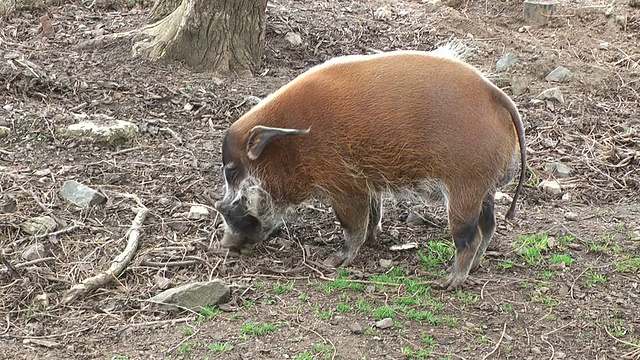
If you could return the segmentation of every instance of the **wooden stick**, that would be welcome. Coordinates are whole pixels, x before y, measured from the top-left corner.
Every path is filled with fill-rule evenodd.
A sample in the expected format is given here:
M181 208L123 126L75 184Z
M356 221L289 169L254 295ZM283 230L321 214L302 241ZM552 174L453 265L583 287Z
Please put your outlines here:
M135 218L128 232L128 239L127 244L123 252L116 257L108 270L101 272L94 276L86 279L70 288L63 299L62 303L69 303L86 294L91 291L101 287L107 284L118 276L128 265L131 261L138 247L138 241L142 224L150 211L145 207L138 210Z

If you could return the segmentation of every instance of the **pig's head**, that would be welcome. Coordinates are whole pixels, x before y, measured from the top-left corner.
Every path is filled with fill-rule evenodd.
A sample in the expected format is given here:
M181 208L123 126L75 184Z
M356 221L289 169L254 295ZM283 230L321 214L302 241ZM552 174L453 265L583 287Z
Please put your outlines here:
M273 199L271 195L267 190L270 186L265 186L261 177L261 169L269 165L268 153L263 152L270 142L280 137L286 136L307 134L308 130L289 129L268 127L257 125L252 128L245 134L233 125L225 134L222 145L222 173L224 181L224 194L222 199L214 205L223 218L225 227L221 245L226 248L238 251L248 248L266 239L279 229L281 222L281 215L274 204L278 203L278 199Z

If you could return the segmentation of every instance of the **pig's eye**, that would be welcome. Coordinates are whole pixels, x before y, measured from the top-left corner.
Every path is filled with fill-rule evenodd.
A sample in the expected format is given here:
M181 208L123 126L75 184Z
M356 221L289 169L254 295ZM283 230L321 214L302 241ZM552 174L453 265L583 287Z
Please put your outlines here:
M240 167L234 165L230 165L232 166L225 167L224 172L225 178L228 184L236 184L239 179L241 171Z

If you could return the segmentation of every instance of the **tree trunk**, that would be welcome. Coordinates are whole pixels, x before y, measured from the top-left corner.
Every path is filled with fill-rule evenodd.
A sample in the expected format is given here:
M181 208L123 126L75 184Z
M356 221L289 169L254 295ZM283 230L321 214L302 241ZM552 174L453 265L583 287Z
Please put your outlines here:
M217 73L233 72L241 76L249 76L259 68L265 36L265 18L266 0L182 0L181 4L168 16L156 23L142 29L141 33L152 37L152 41L140 41L134 45L134 54L145 55L153 59L166 58L183 62L196 71L209 71ZM157 0L161 2L170 2L173 0Z
M150 10L148 18L150 22L155 22L167 16L172 12L181 4L182 0L156 0L151 10Z

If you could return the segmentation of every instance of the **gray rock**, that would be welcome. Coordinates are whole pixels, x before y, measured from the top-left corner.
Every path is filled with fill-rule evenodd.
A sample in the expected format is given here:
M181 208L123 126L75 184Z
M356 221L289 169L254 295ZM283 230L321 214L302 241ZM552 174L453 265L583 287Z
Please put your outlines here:
M60 135L76 139L82 141L97 143L105 143L115 145L130 144L138 135L139 130L137 125L127 121L117 120L104 116L100 117L96 116L93 120L82 121L59 130Z
M517 61L516 56L511 53L507 53L501 58L497 61L495 66L496 72L501 72L514 65Z
M564 102L564 98L562 93L558 87L554 87L543 91L538 95L538 99L555 101L561 104L565 103Z
M573 78L573 73L568 69L562 66L559 66L556 68L550 73L545 77L545 80L553 82L560 82L562 83L571 81Z
M74 180L68 180L63 185L59 193L62 198L78 206L82 207L91 206L104 203L106 201L106 197L97 191Z
M568 166L561 163L555 162L550 162L545 164L545 170L553 174L558 178L564 178L568 177L571 173L571 168Z
M205 219L209 216L209 212L207 208L201 205L192 205L190 209L188 215L188 219L197 220Z
M382 329L386 329L391 327L394 325L393 320L392 318L385 318L381 320L376 322L375 325L377 328Z
M394 261L385 259L381 259L380 258L379 263L382 268L391 268L389 267L393 266L393 262Z
M567 192L568 193L563 194L561 199L564 201L571 201L572 198L571 193Z
M560 178L564 178L569 176L571 173L571 168L568 166L561 163L556 163L555 171L555 175Z
M568 211L564 215L565 219L569 221L577 221L579 217L577 213Z
M513 199L510 195L497 191L494 196L494 199L497 204L505 205L512 204L510 203L514 200Z
M0 197L0 213L10 213L15 212L17 208L17 204L15 198L12 197L8 195L3 195L5 196Z
M410 224L420 225L424 225L426 223L424 219L420 216L413 212L410 212L407 217L406 222Z
M28 234L32 235L36 235L45 234L52 231L56 229L57 225L54 219L48 216L40 216L29 219L25 221L20 225L22 230Z
M31 245L24 250L22 254L22 258L27 261L30 261L38 259L45 257L46 253L46 251L44 245L40 242L38 242Z
M376 9L374 13L374 19L376 20L383 21L387 21L391 20L393 16L393 12L389 4Z
M357 334L362 334L364 333L364 329L362 325L360 323L356 322L348 325L348 328L352 333Z
M562 189L558 181L554 180L543 180L539 185L542 189L548 193L555 195L558 195L562 193Z
M285 40L289 42L292 46L297 47L302 45L303 43L301 36L297 33L293 32L288 32L285 36Z
M529 80L525 77L516 77L512 79L511 84L511 89L513 94L517 96L524 94L528 90L529 86Z
M51 170L47 168L44 169L35 171L34 170L34 175L40 177L42 177L47 176L51 174Z
M8 136L10 133L10 128L4 126L0 126L0 138Z
M179 310L178 306L173 306L172 303L183 308L187 308L197 312L203 308L209 306L214 306L228 302L231 294L230 289L225 285L223 281L217 279L206 282L191 283L164 291L156 295L149 300L155 303L156 308L167 310Z

